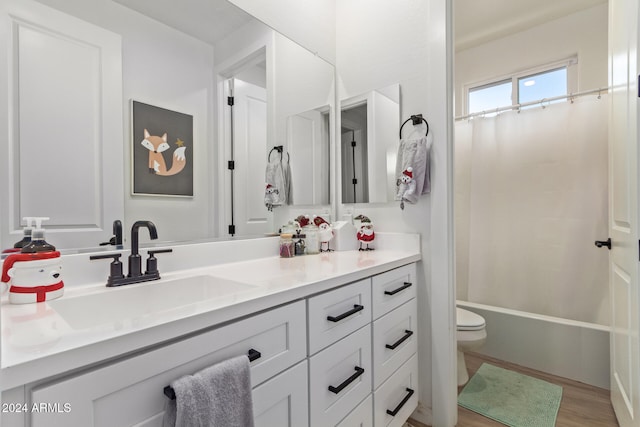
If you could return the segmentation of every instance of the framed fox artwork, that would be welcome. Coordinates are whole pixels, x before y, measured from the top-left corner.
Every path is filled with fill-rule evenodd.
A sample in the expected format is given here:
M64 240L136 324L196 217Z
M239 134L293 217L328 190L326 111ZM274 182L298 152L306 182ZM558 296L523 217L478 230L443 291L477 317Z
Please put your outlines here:
M132 195L145 195L187 197L193 197L193 155L194 151L193 130L193 116L132 100L131 102L132 120Z

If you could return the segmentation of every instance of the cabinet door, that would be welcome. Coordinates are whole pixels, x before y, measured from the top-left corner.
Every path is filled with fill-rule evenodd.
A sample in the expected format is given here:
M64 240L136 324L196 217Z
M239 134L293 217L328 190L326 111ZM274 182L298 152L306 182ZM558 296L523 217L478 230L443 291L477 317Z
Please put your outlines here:
M308 427L308 365L305 361L257 387L253 391L254 422L256 427Z
M372 293L373 319L377 319L397 307L405 303L416 296L416 268L415 263L377 275L372 278Z
M402 426L416 408L418 403L418 359L416 353L410 359L391 375L389 379L378 388L374 393L374 423L376 427L398 427Z
M374 390L378 387L397 369L417 351L417 307L415 298L375 321L373 325L373 354Z
M31 391L31 402L58 403L64 409L67 403L70 410L66 412L45 412L32 414L32 425L36 427L81 426L85 427L143 426L161 425L167 399L163 392L164 387L183 375L191 374L223 360L246 352L251 348L262 352L261 357L251 363L251 380L254 387L305 358L306 329L304 301L300 301L225 326L179 342L53 383L40 386Z
M313 354L371 322L371 283L369 278L319 295L309 299L309 355Z
M371 371L371 326L367 325L310 358L310 413L312 426L334 426L350 412L371 393L372 376Z

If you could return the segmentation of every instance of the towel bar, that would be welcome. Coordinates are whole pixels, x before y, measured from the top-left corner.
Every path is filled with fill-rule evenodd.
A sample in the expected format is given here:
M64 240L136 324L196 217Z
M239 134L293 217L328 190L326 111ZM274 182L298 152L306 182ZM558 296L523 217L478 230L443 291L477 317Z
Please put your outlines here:
M164 395L170 399L175 401L176 397L174 389L170 386L166 386L163 390ZM247 358L248 357L250 362L256 360L261 357L261 353L258 351L254 349L250 349L247 354Z

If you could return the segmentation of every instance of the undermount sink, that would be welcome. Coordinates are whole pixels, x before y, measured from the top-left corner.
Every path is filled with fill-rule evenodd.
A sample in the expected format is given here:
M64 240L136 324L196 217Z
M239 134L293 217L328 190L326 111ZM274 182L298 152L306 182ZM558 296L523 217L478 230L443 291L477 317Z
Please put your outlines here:
M47 302L49 306L74 329L86 329L104 325L112 325L116 327L143 325L153 320L154 322L164 318L171 321L172 314L184 315L197 310L197 304L207 301L218 300L222 303L228 304L241 297L243 293L256 288L256 286L207 275L201 275L178 279L149 282L112 288L107 288L103 291L87 295L65 297Z

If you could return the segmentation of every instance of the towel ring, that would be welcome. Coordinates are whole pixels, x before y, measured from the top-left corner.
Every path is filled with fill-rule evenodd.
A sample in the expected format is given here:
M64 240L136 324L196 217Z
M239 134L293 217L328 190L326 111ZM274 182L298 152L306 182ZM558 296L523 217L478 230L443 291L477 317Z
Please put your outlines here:
M268 162L270 161L270 157L272 152L275 150L279 153L280 153L281 163L282 161L283 146L275 146L269 151L268 158ZM288 152L287 153L288 164L290 161L290 156Z
M402 139L402 129L407 122L411 120L412 120L414 126L415 126L422 123L423 122L425 123L427 127L425 137L428 136L429 130L429 125L425 118L422 117L422 114L416 114L418 115L413 115L408 119L404 121L400 128L399 135L400 139Z

